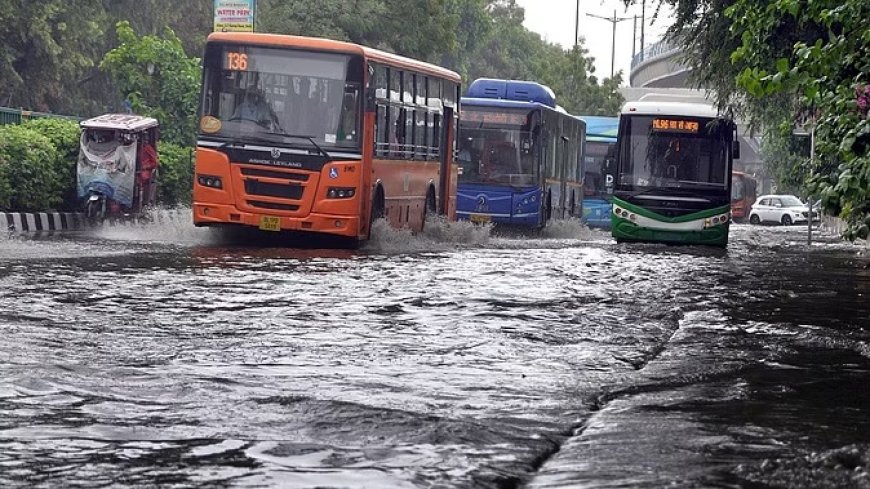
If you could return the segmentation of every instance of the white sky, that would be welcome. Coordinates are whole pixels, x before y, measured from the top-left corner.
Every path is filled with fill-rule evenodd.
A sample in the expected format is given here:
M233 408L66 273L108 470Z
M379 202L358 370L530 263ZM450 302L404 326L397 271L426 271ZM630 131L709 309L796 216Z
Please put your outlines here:
M595 60L595 74L600 80L609 77L611 70L613 22L587 16L587 13L612 18L615 10L618 18L628 17L631 19L618 22L616 28L615 72L623 71L624 86L627 86L632 54L634 15L638 15L636 38L636 51L640 50L641 5L632 5L627 11L622 0L579 0L580 8L580 36L585 39L584 46ZM570 48L574 41L577 0L516 0L525 10L525 25L529 30L539 33L545 40ZM654 0L646 0L646 26L643 38L647 46L659 40L669 25L668 12L663 9L661 16L653 22L652 18L659 3Z

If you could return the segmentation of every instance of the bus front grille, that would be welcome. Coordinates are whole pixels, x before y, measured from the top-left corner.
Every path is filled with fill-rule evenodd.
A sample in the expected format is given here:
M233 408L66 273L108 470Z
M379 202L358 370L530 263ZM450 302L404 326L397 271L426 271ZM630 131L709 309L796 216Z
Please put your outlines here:
M273 210L291 211L295 211L299 210L300 206L296 205L288 204L282 204L262 201L248 200L247 203L249 206L266 209Z
M304 190L303 186L295 184L282 184L263 182L251 179L244 180L246 194L254 196L262 196L286 199L295 200L301 199Z
M243 176L268 178L277 179L284 179L294 181L299 181L304 182L309 180L309 175L302 173L293 173L255 168L242 168L241 172Z

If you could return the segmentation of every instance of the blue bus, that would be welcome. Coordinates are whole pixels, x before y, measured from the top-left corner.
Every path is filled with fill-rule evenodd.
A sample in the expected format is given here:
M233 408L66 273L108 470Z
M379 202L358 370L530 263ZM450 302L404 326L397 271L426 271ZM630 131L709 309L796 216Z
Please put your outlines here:
M457 195L457 219L475 222L540 229L552 218L581 217L583 210L582 167L585 138L585 122L571 116L556 104L555 95L548 87L534 82L486 79L478 79L469 86L467 96L461 99L461 112L457 142L460 173Z
M586 123L586 142L583 187L584 191L583 210L583 222L590 227L610 229L611 225L611 196L613 189L613 166L615 162L617 135L619 124L619 117L587 116L577 116Z

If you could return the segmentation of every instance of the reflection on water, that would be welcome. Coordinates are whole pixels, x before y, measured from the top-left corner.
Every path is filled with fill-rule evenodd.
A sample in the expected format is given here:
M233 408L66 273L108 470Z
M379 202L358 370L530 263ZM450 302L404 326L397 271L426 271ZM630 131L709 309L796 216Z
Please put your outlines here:
M489 227L434 221L418 236L377 223L372 240L360 250L295 249L284 246L237 246L186 224L184 215L168 222L108 227L78 235L0 239L0 486L255 487L649 487L653 486L862 487L867 468L870 399L864 392L870 370L868 255L864 249L828 238L807 252L801 231L736 226L729 250L649 245L615 245L608 235L565 222L527 239L496 234Z

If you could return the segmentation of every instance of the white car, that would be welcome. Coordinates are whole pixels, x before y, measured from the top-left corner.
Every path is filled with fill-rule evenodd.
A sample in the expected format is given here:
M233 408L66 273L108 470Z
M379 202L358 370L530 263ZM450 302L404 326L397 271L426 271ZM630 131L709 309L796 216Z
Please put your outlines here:
M807 223L809 212L808 207L799 199L793 195L763 195L757 199L751 208L748 221L752 224L760 224L765 222L778 223L786 226L801 222ZM813 219L818 220L818 214L816 210L813 213Z

